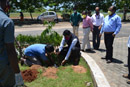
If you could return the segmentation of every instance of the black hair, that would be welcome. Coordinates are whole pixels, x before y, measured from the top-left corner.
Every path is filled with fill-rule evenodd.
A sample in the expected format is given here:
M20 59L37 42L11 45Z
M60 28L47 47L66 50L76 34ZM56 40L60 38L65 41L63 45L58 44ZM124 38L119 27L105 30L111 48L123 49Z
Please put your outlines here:
M116 6L112 6L113 9L112 10L116 11Z
M72 33L68 30L65 30L63 33L64 36L69 35Z
M54 49L53 45L49 45L49 44L45 46L45 49L47 53L50 53L54 51Z
M85 10L81 13L83 14L87 14L88 12L89 11Z

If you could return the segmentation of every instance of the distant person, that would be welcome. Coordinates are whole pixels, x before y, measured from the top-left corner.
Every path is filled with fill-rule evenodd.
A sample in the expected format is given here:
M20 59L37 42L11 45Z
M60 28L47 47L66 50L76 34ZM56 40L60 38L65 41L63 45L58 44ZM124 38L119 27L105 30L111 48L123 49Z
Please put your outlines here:
M42 65L40 66L44 65L49 66L54 65L54 61L51 57L51 53L55 52L54 51L54 47L52 45L40 44L34 44L29 46L25 49L24 54L24 56L25 57L21 58L21 62L25 64L26 65L31 66L35 64L38 65Z
M90 31L93 31L93 26L92 22L91 17L90 18L87 14L87 11L83 11L83 14L82 12L83 18L82 16L83 20L83 27L82 25L83 29L83 43L81 49L83 51L85 51L85 46L87 43L87 47L86 51L93 51L91 49L90 40L89 42L89 37Z
M106 54L105 58L103 58L101 59L106 59L107 63L111 63L113 60L113 42L115 37L119 32L121 28L122 24L121 23L121 18L115 13L116 11L116 7L114 6L110 6L108 10L108 13L109 15L105 17L103 25L101 29L99 37L100 36L101 38L103 31L104 33L104 38L106 50Z
M128 44L128 74L122 76L129 79L127 82L129 85L130 83L130 37L129 35Z
M24 17L23 12L20 12L20 21L24 21Z
M92 15L90 9L88 12L88 16L91 17Z
M0 87L22 87L24 84L23 80L18 64L18 60L17 55L15 50L14 41L15 40L14 37L14 24L13 22L5 13L6 8L8 3L7 0L0 0Z
M78 37L73 34L68 30L66 30L63 32L63 36L59 49L56 50L58 51L56 51L59 56L60 56L60 55L64 57L64 58L61 63L61 65L65 65L66 63L66 62L70 61L74 64L72 65L78 65L80 60L80 43ZM64 47L65 44L66 44L68 45Z
M78 38L78 31L80 23L82 20L81 16L79 12L78 13L75 7L73 10L73 12L70 17L70 22L73 28L73 29L74 36L75 34Z
M98 7L96 7L95 10L96 13L91 16L93 17L91 17L94 28L93 29L93 48L97 50L99 49L100 43L100 37L99 36L102 25L103 24L104 16L101 12L100 14L100 8Z

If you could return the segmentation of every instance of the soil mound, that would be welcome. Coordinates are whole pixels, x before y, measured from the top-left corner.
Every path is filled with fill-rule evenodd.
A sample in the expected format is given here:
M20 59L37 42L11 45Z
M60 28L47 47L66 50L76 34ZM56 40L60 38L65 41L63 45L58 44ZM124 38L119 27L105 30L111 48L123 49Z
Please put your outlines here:
M56 72L57 74L58 69L54 67L50 67L46 69L46 71L41 75L46 77L48 78L55 79L57 78Z
M28 69L30 70L25 70L21 72L22 74L23 80L26 82L30 82L34 81L37 77L38 71L34 69Z
M45 72L45 68L39 65L33 65L29 68L32 69L34 69L38 71L40 69L42 69L43 72Z
M86 73L87 70L85 70L87 69L82 66L78 65L79 66L72 66L72 70L73 68L74 72L79 73Z

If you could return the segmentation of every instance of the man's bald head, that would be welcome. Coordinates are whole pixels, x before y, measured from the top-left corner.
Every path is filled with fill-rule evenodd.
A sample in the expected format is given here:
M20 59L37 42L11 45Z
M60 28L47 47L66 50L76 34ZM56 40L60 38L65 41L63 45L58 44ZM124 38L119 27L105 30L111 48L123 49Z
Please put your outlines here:
M101 8L97 7L95 9L96 15L99 15L100 9Z
M100 11L100 9L101 8L97 7L96 6L95 11Z

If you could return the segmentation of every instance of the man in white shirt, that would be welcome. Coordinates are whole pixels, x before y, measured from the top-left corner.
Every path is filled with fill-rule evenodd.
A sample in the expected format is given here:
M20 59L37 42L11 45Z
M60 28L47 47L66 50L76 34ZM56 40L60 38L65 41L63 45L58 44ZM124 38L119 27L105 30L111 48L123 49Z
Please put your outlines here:
M129 35L128 44L128 74L122 76L129 79L127 82L129 85L130 83L130 37Z
M72 64L74 65L78 65L79 64L80 56L80 46L79 39L76 37L78 36L76 36L69 31L70 30L66 30L63 32L63 36L59 49L58 48L57 53L58 55L62 55L64 58L64 60L62 60L61 65L65 65L65 63L69 60L74 63ZM66 47L64 47L65 42L68 46Z
M99 49L100 43L100 39L99 35L100 33L100 29L101 29L104 18L104 16L101 12L100 14L100 8L98 7L96 7L95 10L96 13L92 15L91 19L92 18L93 27L94 25L93 32L93 48L95 49Z

